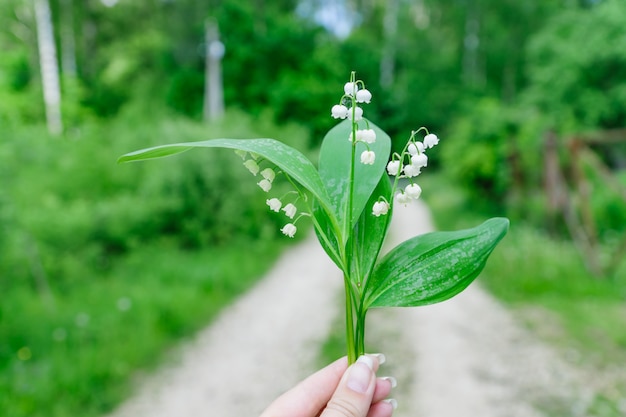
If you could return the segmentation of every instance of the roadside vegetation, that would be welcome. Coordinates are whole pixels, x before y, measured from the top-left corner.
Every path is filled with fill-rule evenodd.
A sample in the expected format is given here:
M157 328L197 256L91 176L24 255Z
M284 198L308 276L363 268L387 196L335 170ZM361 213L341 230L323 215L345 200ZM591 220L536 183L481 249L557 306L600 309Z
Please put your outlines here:
M132 377L140 370L148 370L163 360L174 343L206 325L228 303L252 285L272 263L286 242L279 231L280 218L269 213L261 190L233 152L193 153L157 163L115 164L118 155L142 146L176 140L196 140L207 136L208 126L164 114L149 121L130 112L108 124L89 124L62 140L49 137L41 126L3 129L0 145L0 170L2 174L2 199L0 203L0 294L0 408L5 416L97 416L109 410L130 392ZM211 134L238 137L261 135L307 140L307 133L292 127L274 128L270 122L233 112L220 123L210 126Z

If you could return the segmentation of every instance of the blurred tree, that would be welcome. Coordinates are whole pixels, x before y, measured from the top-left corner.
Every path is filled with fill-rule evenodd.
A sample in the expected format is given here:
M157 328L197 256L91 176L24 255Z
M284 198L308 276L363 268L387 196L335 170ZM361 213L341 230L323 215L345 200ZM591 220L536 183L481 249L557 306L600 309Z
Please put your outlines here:
M622 0L604 0L591 9L568 10L558 15L535 36L528 50L530 86L525 97L529 104L535 105L549 118L551 127L559 132L570 132L624 127L626 120L626 25L626 8Z

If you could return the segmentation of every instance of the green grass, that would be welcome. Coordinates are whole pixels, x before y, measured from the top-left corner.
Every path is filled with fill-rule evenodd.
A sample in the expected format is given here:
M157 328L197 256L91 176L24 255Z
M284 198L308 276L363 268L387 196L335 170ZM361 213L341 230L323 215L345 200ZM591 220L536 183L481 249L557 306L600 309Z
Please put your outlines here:
M260 244L240 239L227 247L188 252L163 244L145 247L132 253L106 274L90 276L82 282L62 290L53 289L51 294L34 298L28 290L17 291L2 299L0 327L2 357L6 359L0 365L0 407L3 416L61 417L73 415L95 416L110 410L128 394L132 375L139 369L151 369L163 359L168 347L207 324L223 307L249 287L272 264L282 245L275 242Z

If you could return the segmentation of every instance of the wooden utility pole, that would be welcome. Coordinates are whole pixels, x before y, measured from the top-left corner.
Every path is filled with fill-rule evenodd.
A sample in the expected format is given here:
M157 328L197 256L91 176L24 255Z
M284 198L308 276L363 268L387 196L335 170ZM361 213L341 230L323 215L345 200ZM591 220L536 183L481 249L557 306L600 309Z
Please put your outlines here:
M224 44L219 39L219 32L217 24L213 21L207 21L205 35L205 76L204 113L204 121L210 121L220 118L224 112L223 85L222 77L221 60L224 54L225 50Z
M51 13L48 0L34 0L34 4L38 39L39 57L47 124L50 134L59 135L63 130L61 114L61 95L59 77L59 70L56 51Z

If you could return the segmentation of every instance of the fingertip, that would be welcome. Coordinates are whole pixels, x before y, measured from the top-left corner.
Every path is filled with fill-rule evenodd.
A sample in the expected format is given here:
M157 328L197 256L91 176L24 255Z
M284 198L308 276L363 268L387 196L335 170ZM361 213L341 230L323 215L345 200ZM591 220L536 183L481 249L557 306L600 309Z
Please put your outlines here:
M397 401L394 399L386 399L388 400L383 400L372 405L366 417L391 417L397 407Z

